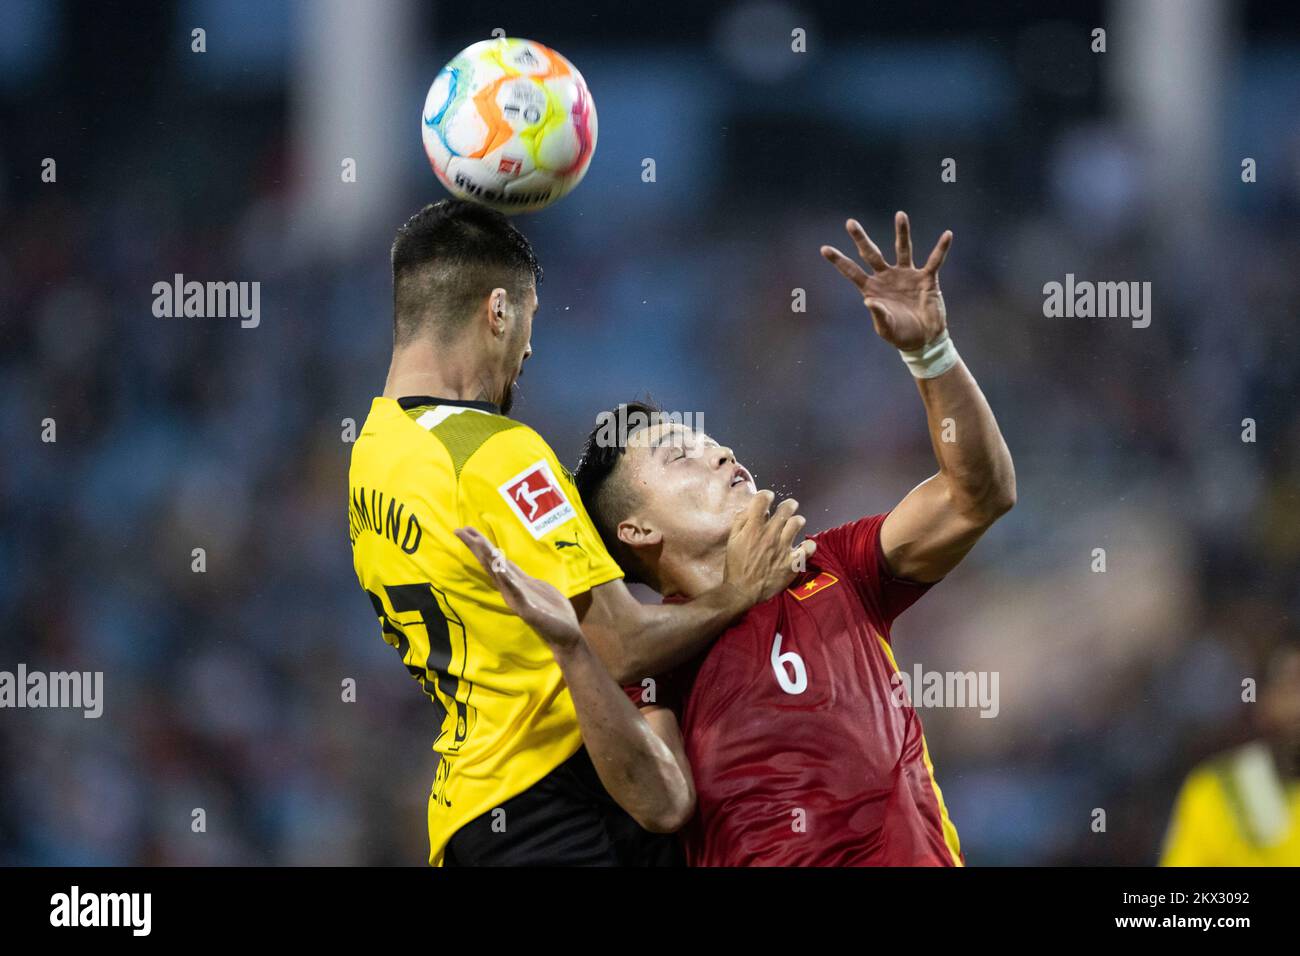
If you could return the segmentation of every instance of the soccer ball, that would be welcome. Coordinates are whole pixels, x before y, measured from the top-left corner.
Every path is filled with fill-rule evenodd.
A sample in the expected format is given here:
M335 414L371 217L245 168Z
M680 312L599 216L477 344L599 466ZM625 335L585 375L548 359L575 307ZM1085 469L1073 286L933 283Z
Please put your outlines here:
M505 213L543 209L569 192L581 181L590 163L597 141L597 114L582 74L564 57L538 42L510 37L476 42L457 55L436 77L426 97L421 126L424 148L435 172L446 188L459 197L480 202Z

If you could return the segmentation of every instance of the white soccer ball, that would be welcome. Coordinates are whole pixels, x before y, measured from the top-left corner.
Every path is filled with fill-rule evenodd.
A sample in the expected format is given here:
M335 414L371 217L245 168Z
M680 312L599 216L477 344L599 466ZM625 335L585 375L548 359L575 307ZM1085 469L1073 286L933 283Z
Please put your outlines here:
M511 37L476 42L452 59L436 77L426 97L421 126L424 148L435 172L446 188L458 197L480 202L506 213L533 211L546 207L568 193L581 181L590 163L597 141L597 112L583 77L566 58L538 42Z

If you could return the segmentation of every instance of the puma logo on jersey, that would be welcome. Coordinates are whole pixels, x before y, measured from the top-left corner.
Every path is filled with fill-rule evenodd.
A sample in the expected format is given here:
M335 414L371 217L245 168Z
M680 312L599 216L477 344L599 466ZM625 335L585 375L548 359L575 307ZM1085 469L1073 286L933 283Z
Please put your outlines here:
M558 550L567 547L577 547L581 550L581 547L577 541L556 540L554 543L557 549Z
M549 531L576 516L576 511L567 499L548 462L543 458L498 487L499 491L511 509L535 538L540 539Z

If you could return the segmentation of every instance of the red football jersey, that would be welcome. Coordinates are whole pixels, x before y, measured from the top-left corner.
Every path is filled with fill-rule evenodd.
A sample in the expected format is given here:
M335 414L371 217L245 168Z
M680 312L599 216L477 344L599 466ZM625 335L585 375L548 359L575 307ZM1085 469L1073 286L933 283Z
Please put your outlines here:
M887 571L878 535L885 515L875 515L812 536L818 546L809 568L788 590L755 607L696 660L654 680L655 703L670 706L679 719L698 794L697 811L682 833L690 866L965 865L957 837L934 777L919 717L893 678L897 670L889 643L891 622L927 590L928 585L897 579ZM648 686L637 684L625 688L633 702L647 707Z

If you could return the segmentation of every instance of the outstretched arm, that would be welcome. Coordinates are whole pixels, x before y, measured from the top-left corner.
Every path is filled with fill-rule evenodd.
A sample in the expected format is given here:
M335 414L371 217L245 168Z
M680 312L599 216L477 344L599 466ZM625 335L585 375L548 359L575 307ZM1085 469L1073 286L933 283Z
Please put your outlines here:
M913 266L909 219L903 211L896 213L896 265L890 266L856 219L845 225L871 275L834 247L823 246L820 253L856 286L870 312L877 335L899 349L917 384L927 415L928 429L940 471L913 489L891 512L881 527L881 545L891 572L901 577L924 582L938 581L956 566L993 522L1015 504L1016 490L1012 459L985 396L953 347L946 325L946 311L937 276L953 240L951 231L944 232L922 268Z

